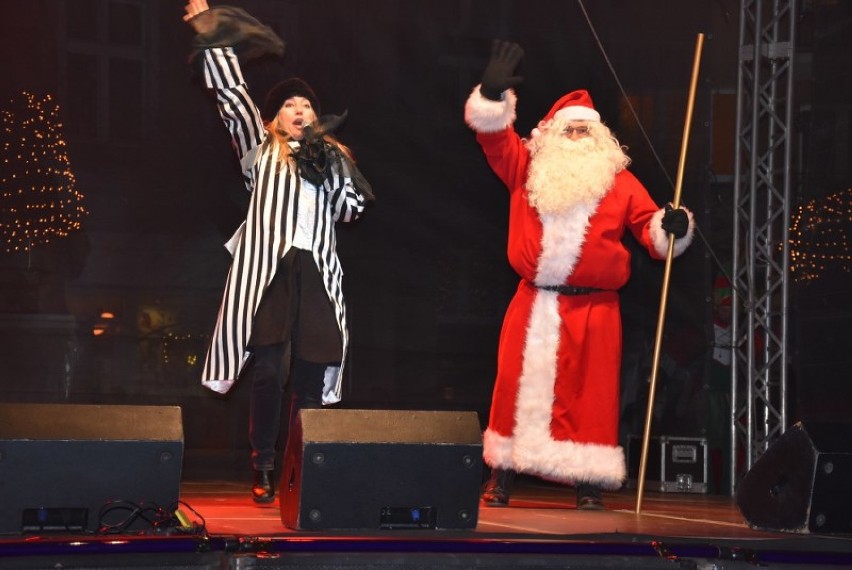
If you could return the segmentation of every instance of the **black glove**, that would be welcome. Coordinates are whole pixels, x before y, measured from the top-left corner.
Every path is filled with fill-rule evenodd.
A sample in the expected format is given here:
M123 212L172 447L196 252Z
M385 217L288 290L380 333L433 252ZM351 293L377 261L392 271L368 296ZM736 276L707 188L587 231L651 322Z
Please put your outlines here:
M686 236L689 225L689 221L688 216L685 210L681 208L673 209L670 203L665 206L665 212L662 218L661 223L662 229L668 233L673 234L677 239Z
M320 139L312 142L306 140L302 142L298 150L294 153L300 175L307 180L316 186L321 187L328 173L328 167L327 144L324 140Z
M330 144L323 138L325 134L333 132L347 118L348 110L340 115L324 115L315 122L304 125L303 132L303 139L298 150L294 154L301 176L316 186L321 187L328 174L330 162L329 155L333 150Z
M514 86L523 81L523 77L513 75L524 53L523 49L518 44L501 40L494 40L492 44L491 57L484 70L481 82L480 92L485 98L496 101L500 100L502 93L509 88Z
M241 8L230 6L214 6L197 15L190 21L197 33L192 42L192 50L189 61L193 63L203 50L212 47L233 47L242 61L250 61L265 55L284 56L285 44L269 26L264 25Z

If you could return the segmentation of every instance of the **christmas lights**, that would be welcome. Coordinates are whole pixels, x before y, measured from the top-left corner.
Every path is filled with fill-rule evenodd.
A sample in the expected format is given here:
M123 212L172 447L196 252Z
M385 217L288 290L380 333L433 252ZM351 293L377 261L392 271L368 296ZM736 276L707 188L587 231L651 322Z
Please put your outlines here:
M173 364L183 365L189 368L195 368L199 363L199 355L195 348L202 346L209 341L209 335L193 334L177 334L169 332L164 335L162 339L162 364L167 365Z
M0 238L6 253L25 252L37 246L65 236L80 229L82 220L87 213L83 205L83 194L76 189L76 181L62 136L62 124L59 118L59 107L48 93L43 99L27 92L23 92L10 99L8 107L2 110L2 123L0 127Z
M852 188L822 198L814 199L799 207L792 218L789 241L790 251L790 272L796 281L807 281L819 279L830 269L839 269L848 273L852 268L852 252L848 233L852 216Z

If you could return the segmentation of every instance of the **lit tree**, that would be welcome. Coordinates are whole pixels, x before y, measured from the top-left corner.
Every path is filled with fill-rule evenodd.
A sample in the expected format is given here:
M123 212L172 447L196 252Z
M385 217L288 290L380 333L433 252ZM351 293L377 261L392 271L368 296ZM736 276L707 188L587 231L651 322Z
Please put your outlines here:
M792 217L789 240L791 260L790 270L796 281L811 281L821 278L828 270L852 271L852 237L850 233L850 220L852 220L852 188L826 196L811 200L798 208Z
M59 107L48 94L42 99L27 92L23 92L9 99L8 108L2 110L2 127L0 131L0 241L0 246L8 253L29 251L35 247L64 237L81 228L81 222L87 212L83 205L83 196L76 188L76 183L62 135L62 124L59 118Z

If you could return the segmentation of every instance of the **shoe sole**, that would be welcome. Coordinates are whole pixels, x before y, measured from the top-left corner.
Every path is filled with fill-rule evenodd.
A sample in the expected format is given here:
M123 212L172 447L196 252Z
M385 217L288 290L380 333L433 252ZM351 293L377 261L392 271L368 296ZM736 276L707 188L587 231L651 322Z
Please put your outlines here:
M604 505L600 504L588 504L586 505L579 505L575 508L578 510L589 511L604 511L605 509Z
M490 507L508 507L508 501L505 502L497 500L491 500L481 499L484 505Z

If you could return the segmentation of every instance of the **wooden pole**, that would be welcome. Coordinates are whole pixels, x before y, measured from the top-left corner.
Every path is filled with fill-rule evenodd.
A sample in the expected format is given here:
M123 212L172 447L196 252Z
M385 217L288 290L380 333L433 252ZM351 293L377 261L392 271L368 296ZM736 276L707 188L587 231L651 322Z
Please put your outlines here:
M674 247L674 236L670 234L669 238L663 278L660 308L658 316L647 405L646 417L643 435L641 456L638 477L637 497L635 511L636 515L641 513L652 419L661 348ZM704 35L698 33L687 106L682 142L672 207L677 209L680 205L681 191L696 90L697 86Z

